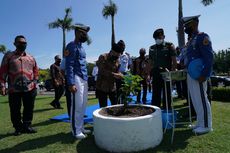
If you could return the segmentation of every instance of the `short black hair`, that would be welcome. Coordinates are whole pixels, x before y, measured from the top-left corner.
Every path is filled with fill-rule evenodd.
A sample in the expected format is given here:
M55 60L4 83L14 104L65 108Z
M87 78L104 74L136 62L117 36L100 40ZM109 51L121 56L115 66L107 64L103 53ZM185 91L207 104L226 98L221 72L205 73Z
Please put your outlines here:
M26 39L23 35L20 35L16 36L14 41L16 42L18 38L19 39L21 38Z

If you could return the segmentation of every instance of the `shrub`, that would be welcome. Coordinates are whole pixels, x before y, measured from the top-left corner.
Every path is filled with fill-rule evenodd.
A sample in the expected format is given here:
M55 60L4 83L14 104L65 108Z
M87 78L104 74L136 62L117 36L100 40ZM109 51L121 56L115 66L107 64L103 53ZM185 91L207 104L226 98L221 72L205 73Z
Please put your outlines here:
M212 90L212 99L216 101L219 101L230 102L230 88L222 87L214 87Z

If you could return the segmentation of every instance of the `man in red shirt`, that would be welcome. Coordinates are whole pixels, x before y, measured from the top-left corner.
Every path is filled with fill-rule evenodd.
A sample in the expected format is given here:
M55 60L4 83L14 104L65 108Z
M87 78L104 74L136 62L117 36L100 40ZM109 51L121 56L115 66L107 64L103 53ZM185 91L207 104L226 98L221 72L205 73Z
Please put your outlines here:
M5 84L8 83L8 91L9 97L8 95L10 109L11 119L15 131L14 135L19 135L22 133L36 133L36 130L31 127L31 123L33 118L33 111L35 98L37 94L36 85L38 78L38 68L35 60L32 56L25 52L27 44L25 37L21 35L16 36L14 44L16 46L16 50L12 52L7 52L4 56L1 64L0 71L0 94L6 95L6 88ZM24 107L23 111L23 115L21 118L21 113L20 111L22 103Z

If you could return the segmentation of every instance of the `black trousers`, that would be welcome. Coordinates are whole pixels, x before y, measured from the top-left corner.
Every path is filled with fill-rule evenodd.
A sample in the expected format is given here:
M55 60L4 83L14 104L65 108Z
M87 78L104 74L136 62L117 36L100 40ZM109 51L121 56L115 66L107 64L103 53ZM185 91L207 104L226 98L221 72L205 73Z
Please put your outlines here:
M10 109L11 121L13 125L14 128L19 130L25 127L25 128L30 126L33 118L33 113L35 98L37 94L37 90L35 89L33 90L28 92L10 93L9 94L9 105ZM23 103L23 116L21 116L21 107Z
M146 104L147 88L147 84L146 79L143 79L140 83L140 87L142 85L143 90L143 94L142 99L143 104ZM139 103L140 103L141 93L141 89L139 92L138 90L137 101Z
M107 100L108 96L111 102L111 105L116 105L117 103L116 91L112 92L110 92L106 93L108 92L104 92L100 90L96 90L97 95L99 102L99 104L100 108L108 106L107 105Z
M59 85L59 86L54 88L55 90L55 99L51 102L57 106L55 107L60 107L60 102L59 101L64 92L64 86L63 85Z
M161 94L163 91L163 109L166 109L166 103L165 88L164 81L160 73L162 72L164 72L159 69L153 69L152 84L152 105L154 105L160 107L161 107ZM171 109L171 95L170 82L166 82L167 96L168 104L168 108Z

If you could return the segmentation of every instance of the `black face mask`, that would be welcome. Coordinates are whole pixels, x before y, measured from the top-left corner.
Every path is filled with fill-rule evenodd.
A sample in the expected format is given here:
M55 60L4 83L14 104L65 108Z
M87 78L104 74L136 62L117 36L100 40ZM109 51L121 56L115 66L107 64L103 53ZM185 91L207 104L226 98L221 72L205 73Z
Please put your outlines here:
M16 47L18 51L24 52L26 48L27 45L25 44L18 44Z
M140 53L140 57L143 58L145 57L145 53Z
M87 35L82 35L84 36L81 36L79 40L80 40L81 44L82 43L86 42L88 38Z
M185 27L185 28L184 32L189 35L191 35L193 30L192 27Z

